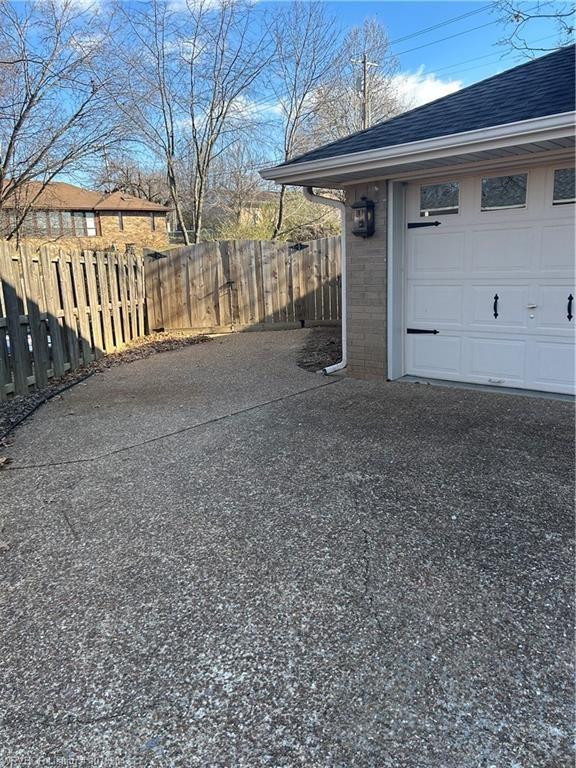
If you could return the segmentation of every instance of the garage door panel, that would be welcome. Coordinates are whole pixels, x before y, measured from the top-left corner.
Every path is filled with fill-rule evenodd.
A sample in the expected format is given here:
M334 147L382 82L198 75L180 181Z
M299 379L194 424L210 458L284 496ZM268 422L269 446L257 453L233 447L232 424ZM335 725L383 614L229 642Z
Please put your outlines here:
M412 237L408 261L408 274L416 276L430 276L451 273L464 273L465 232L457 232L445 233L426 229Z
M491 229L487 227L482 229L473 228L471 234L471 272L482 274L491 273L501 275L508 273L521 273L532 270L534 258L534 235L531 228L515 228Z
M417 374L431 376L440 378L444 375L461 375L461 338L456 336L443 336L415 335L408 336L407 353L410 371Z
M440 285L433 283L419 283L411 287L408 302L408 317L411 324L450 324L461 325L463 321L462 313L463 303L463 285Z
M530 373L535 388L566 393L574 393L575 351L573 343L564 343L545 339L533 340L533 352L532 359L533 369Z
M540 285L537 290L535 301L536 307L534 313L534 327L537 331L541 329L553 330L563 333L570 334L574 332L575 317L568 321L568 312L569 296L573 296L571 314L573 315L575 310L574 303L574 297L576 293L576 288L572 285L565 284L561 285Z
M528 319L527 307L530 297L530 286L474 285L469 286L470 303L470 324L475 325L489 325L493 330L506 331L509 327L520 328L526 328Z
M518 384L522 383L525 377L526 351L526 341L519 339L504 339L496 337L475 337L467 340L470 350L471 367L470 372L474 378L486 378L489 383L511 384L512 381Z
M575 238L574 225L567 224L558 226L545 226L542 231L542 246L539 261L539 268L542 273L560 272L564 274L574 269Z

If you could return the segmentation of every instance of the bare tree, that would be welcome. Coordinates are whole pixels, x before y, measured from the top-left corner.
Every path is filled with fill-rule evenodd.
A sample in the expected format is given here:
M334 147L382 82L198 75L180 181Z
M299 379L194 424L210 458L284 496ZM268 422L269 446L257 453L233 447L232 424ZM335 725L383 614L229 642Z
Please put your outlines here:
M149 3L140 6L117 4L117 17L121 22L115 33L117 53L111 65L114 75L110 80L109 93L127 126L131 129L134 140L139 141L143 150L162 160L165 168L166 179L178 226L182 231L185 244L190 242L184 217L180 189L178 166L180 136L184 118L179 112L178 97L184 83L178 58L179 22L175 8L164 0L153 0Z
M315 111L315 96L330 72L336 55L338 35L334 19L327 16L322 3L294 0L290 5L276 14L273 26L276 54L272 68L274 77L272 89L277 99L281 115L283 145L281 158L285 161L304 150L306 136L303 129ZM285 185L281 185L277 216L272 236L276 239L282 229L284 214Z
M253 138L246 140L241 138L219 155L214 162L210 173L209 196L209 204L218 211L219 216L228 220L232 225L239 225L245 212L250 210L254 203L259 203L265 188L257 170L265 165L266 161Z
M28 213L48 183L63 171L76 170L118 139L117 127L112 119L107 103L104 82L94 80L93 73L103 59L107 40L104 23L93 9L72 0L48 0L41 2L16 3L0 0L0 209L10 209L12 216L2 215L3 235L9 239L17 235Z
M316 143L333 141L382 121L396 114L405 108L396 88L394 77L398 70L398 63L391 51L388 36L384 27L374 19L367 19L362 26L353 28L345 37L332 68L332 77L315 92L314 119L309 127Z
M240 133L250 126L250 98L256 82L273 57L268 32L255 23L252 3L241 0L187 0L184 22L185 35L179 42L180 56L188 74L187 88L179 95L179 100L188 117L189 127L193 198L192 203L192 239L196 242L201 236L203 211L211 167L218 156L234 143Z
M159 171L143 167L135 160L127 156L121 154L117 157L106 157L103 164L98 170L94 177L95 187L106 192L123 191L135 197L164 205L168 204L171 198L165 174Z
M201 236L203 211L212 163L246 126L250 90L272 56L265 32L253 23L253 4L244 0L186 0L179 4L165 0L153 0L148 4L136 7L119 4L119 13L123 20L123 29L118 31L119 38L125 39L127 27L132 41L119 50L117 87L114 92L114 99L125 118L133 127L145 147L165 163L167 180L178 224L183 233L185 243L196 242Z
M513 0L498 0L495 11L509 30L507 35L500 43L513 51L518 51L530 58L539 54L555 50L559 47L574 42L575 22L576 9L573 3L549 2L538 2L534 5L517 2ZM532 41L531 29L535 26L533 22L540 22L539 29L543 24L550 27L551 33L543 38L539 37L537 41ZM554 39L554 43L544 46L540 43Z

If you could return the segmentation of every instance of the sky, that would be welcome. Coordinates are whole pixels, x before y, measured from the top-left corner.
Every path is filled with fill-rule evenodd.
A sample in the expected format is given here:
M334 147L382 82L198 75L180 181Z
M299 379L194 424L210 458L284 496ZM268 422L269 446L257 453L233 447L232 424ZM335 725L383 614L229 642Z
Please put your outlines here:
M383 1L379 0L326 0L326 6L339 20L344 30L360 24L367 18L375 18L387 28L392 45L392 50L399 60L400 86L409 97L413 106L438 98L465 86L499 73L527 60L519 54L511 52L499 43L508 33L494 2L461 2L454 0L415 2L408 0ZM533 20L528 26L529 40L539 46L554 49L558 38L556 25L547 20ZM280 0L260 2L261 7L273 8ZM533 9L538 1L518 3L524 9ZM547 2L545 13L563 4Z

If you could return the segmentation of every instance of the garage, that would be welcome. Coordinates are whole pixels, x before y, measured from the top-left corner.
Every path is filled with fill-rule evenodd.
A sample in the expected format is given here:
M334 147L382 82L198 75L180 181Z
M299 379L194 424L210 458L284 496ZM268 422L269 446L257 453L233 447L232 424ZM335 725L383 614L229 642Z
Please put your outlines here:
M575 218L574 163L576 140L576 46L570 45L525 63L262 172L264 178L283 184L302 185L309 200L341 209L342 218L343 361L324 370L328 374L345 368L350 377L385 380L422 379L565 395L575 395L574 240ZM341 190L338 199L330 190Z
M413 376L563 393L574 393L574 228L573 224L574 168L550 166L410 183L407 189L407 218L405 288L405 373Z

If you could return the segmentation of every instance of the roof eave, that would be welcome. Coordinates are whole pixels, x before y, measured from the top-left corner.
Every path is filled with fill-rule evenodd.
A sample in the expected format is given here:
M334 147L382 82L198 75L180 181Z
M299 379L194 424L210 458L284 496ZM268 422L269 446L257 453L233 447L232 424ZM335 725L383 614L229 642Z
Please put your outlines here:
M399 169L404 164L443 158L462 152L480 152L484 150L503 148L519 142L526 143L545 139L552 140L574 134L575 111L547 116L413 142L311 161L276 166L262 169L259 174L266 180L299 186L323 183L332 187L348 173L366 173L373 176L379 165Z

